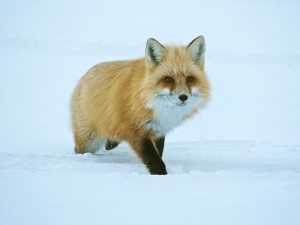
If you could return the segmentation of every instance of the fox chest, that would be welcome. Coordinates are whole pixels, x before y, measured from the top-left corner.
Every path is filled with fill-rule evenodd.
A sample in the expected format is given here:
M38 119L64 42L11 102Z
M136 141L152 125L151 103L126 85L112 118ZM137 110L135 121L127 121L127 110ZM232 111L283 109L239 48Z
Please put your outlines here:
M168 133L173 129L182 123L187 116L191 113L191 109L188 107L173 106L175 107L168 106L164 106L166 107L154 108L153 110L154 112L153 119L146 122L146 129L151 130L149 131L154 131L158 137L163 136L164 136Z

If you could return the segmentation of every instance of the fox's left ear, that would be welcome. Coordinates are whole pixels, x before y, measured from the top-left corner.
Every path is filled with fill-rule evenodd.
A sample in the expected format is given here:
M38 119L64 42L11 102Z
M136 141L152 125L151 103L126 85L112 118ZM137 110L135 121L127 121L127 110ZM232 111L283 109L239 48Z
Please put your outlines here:
M204 59L206 46L205 48L205 41L204 36L201 35L193 40L187 47L187 51L190 55L194 61L196 63L201 65L202 67L204 64Z
M154 67L159 66L162 62L166 54L166 50L165 47L156 40L152 38L151 38L147 41L145 53L146 53L147 62L150 67Z

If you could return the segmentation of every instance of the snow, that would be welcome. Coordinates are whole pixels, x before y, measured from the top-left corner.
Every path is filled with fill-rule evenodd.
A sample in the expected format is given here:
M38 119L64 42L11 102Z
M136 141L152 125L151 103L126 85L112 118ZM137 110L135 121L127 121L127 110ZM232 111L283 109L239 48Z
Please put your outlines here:
M299 40L300 2L295 0L284 1L280 0L231 0L141 1L133 0L121 1L73 1L2 0L0 4L0 110L0 224L9 225L118 224L147 224L268 225L295 225L300 219L300 50ZM187 44L200 34L205 36L207 48L206 67L213 89L211 102L206 110L177 129L168 136L163 158L170 173L166 176L150 176L126 143L109 152L102 151L97 155L87 154L75 156L69 117L69 98L78 79L94 64L107 60L129 59L143 56L147 38L153 37L162 43Z

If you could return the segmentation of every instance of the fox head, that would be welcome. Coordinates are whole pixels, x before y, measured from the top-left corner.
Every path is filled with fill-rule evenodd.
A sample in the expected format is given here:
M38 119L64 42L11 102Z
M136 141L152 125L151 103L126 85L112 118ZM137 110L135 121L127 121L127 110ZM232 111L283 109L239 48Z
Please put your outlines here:
M204 68L205 44L205 40L203 36L199 36L186 46L176 46L168 45L164 46L154 39L151 38L147 40L145 55L146 71L144 87L150 93L149 100L149 107L154 108L164 106L179 108L188 108L191 110L205 106L209 99L210 93L209 83Z

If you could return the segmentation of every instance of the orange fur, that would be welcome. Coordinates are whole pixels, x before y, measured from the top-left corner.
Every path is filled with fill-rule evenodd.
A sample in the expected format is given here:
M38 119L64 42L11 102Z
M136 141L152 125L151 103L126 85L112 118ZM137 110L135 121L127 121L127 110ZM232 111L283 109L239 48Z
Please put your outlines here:
M165 89L170 91L170 93L191 93L193 88L200 91L203 104L199 104L183 117L188 118L205 105L209 98L209 85L206 74L204 70L204 61L195 61L192 54L188 51L186 46L160 46L155 42L152 47L162 51L155 56L156 52L151 52L144 58L134 60L106 62L98 64L91 68L79 82L72 96L71 103L72 124L75 141L75 153L95 152L101 143L108 139L119 142L126 141L130 144L135 152L140 156L141 142L145 136L154 141L159 135L157 131L149 129L146 124L154 119L154 112L155 108L149 106L150 103L161 90ZM165 81L166 76L171 77L174 81L171 85ZM189 83L185 80L189 76L193 76L193 81ZM154 65L158 61L159 65Z

